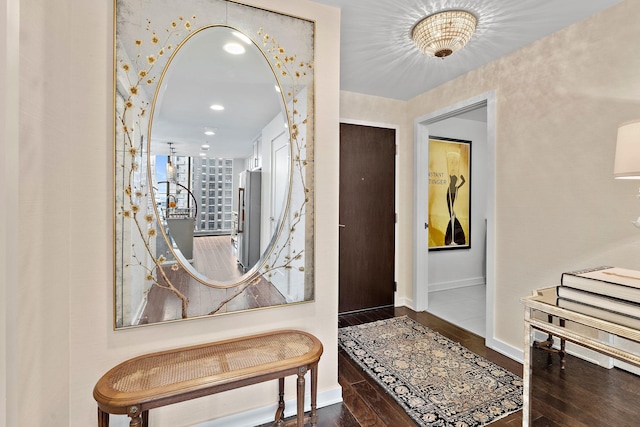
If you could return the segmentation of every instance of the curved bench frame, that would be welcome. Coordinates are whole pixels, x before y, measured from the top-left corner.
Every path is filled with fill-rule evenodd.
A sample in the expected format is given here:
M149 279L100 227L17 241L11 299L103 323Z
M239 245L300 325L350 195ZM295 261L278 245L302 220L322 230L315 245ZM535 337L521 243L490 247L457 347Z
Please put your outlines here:
M98 427L109 427L109 414L127 414L130 418L130 427L149 427L149 410L160 407L278 378L279 386L278 406L273 425L284 426L284 380L286 376L297 375L297 427L303 427L305 421L304 408L305 374L311 370L311 409L309 418L312 426L317 424L317 368L323 349L321 342L311 334L295 330L283 330L200 345L147 354L126 361L116 366L103 375L94 388L93 395L98 405Z

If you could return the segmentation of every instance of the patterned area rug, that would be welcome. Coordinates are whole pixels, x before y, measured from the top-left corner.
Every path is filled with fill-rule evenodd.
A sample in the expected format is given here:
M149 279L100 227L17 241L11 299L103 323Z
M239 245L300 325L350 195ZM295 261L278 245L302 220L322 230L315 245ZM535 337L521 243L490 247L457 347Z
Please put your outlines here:
M522 379L501 367L474 353L434 331L407 317L403 316L385 320L339 329L339 345L402 406L412 419L420 426L450 426L454 427L483 426L522 408Z

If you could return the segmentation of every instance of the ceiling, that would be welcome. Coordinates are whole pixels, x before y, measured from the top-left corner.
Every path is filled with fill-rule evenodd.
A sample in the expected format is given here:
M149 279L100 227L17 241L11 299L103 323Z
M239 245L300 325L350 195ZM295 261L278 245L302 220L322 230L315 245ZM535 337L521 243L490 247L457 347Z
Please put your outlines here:
M318 3L341 8L341 90L403 100L407 100L523 47L616 4L621 0L458 0L312 0ZM463 9L473 13L478 19L477 30L467 46L445 59L425 57L413 44L409 36L412 28L417 21L433 13L449 9Z

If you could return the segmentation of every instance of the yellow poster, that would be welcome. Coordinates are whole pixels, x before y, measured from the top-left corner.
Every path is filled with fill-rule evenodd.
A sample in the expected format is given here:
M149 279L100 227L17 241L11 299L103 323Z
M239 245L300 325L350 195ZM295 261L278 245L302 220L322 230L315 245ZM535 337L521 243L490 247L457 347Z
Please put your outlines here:
M429 141L429 165L428 172L429 176L428 225L428 249L457 249L470 247L471 175L471 142L446 138L432 137Z

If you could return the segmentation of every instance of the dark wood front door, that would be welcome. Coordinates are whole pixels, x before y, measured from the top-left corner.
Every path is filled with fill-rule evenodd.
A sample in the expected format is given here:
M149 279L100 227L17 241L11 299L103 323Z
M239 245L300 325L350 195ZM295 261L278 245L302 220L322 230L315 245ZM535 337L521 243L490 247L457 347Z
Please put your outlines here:
M339 313L393 305L395 288L394 277L395 233L395 162L396 150L394 129L390 129L349 124L340 124L340 200L339 215L340 219L339 280Z

